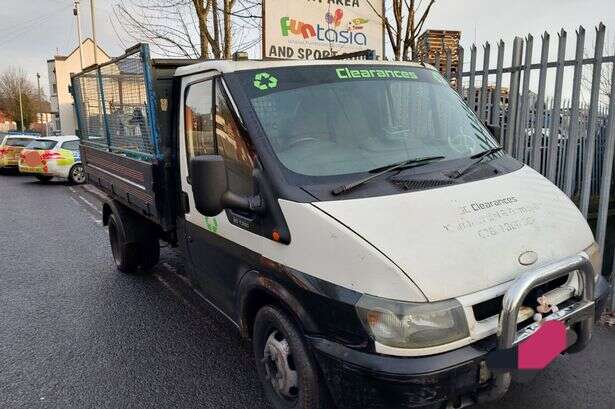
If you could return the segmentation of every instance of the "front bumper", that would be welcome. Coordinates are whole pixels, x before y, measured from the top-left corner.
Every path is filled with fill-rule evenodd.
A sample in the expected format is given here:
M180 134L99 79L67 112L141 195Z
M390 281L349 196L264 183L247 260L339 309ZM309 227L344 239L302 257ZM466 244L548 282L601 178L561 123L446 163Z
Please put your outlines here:
M313 350L338 409L360 408L364 409L377 408L397 409L408 408L429 408L462 407L466 405L499 398L506 392L510 379L510 374L492 375L486 366L487 356L502 347L512 339L513 345L527 335L527 328L519 331L514 327L514 336L505 335L505 329L500 330L499 335L489 337L462 348L442 354L413 358L385 356L361 352L321 338L309 338ZM566 352L575 352L586 346L591 334L591 325L602 315L609 292L608 283L601 277L594 289L593 279L584 288L594 295L582 308L566 311L559 317L569 325L575 343ZM532 279L525 284L538 285ZM575 269L580 266L576 262L571 264ZM545 279L544 271L537 276ZM506 323L505 319L500 321L500 327ZM576 259L584 266L584 260Z
M18 160L9 159L5 158L0 158L0 168L14 168L18 167Z
M21 163L19 165L19 169L20 173L28 175L36 175L53 177L64 178L68 178L70 168L69 167L57 165L56 163L50 161L46 165L36 166L27 166Z

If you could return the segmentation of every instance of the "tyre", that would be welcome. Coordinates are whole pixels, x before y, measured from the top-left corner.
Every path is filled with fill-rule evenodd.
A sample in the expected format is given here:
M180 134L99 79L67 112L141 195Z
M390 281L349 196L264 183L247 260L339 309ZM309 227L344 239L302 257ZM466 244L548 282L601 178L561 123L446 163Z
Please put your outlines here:
M317 366L301 334L288 315L275 307L265 306L257 314L254 325L253 338L253 346L256 362L258 375L264 387L266 396L276 409L328 409L330 400Z
M82 164L76 164L70 169L68 178L70 183L73 184L81 184L85 183L86 179L86 174L84 168Z
M39 175L35 175L35 178L39 180L42 183L47 183L51 181L53 177L51 176Z
M123 273L134 274L138 272L138 266L141 260L139 249L137 247L134 243L127 243L125 234L121 223L116 214L110 214L108 224L109 237L113 256L117 269Z

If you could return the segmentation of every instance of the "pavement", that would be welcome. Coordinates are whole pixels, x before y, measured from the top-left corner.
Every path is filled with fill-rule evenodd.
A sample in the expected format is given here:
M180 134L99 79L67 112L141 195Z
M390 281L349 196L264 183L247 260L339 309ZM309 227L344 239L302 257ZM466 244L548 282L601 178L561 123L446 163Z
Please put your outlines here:
M82 186L74 187L58 181L44 186L33 178L3 173L0 177L0 408L232 408L271 409L265 399L256 375L250 345L240 339L237 329L200 298L184 276L181 256L172 249L163 248L161 262L150 277L134 277L118 273L114 267L106 230L101 224L100 204L96 196ZM597 327L591 348L578 354L562 356L530 384L514 385L505 400L476 409L543 409L615 408L615 328Z

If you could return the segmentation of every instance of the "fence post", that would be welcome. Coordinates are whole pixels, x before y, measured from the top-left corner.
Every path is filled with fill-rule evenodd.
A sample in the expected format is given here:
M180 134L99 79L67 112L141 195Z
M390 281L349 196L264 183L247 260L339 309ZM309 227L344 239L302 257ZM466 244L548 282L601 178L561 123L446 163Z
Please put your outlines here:
M538 171L544 174L544 169L542 169L541 153L543 146L543 142L547 142L543 130L544 125L545 103L545 93L547 73L550 40L550 36L546 31L542 37L542 45L540 65L539 82L535 113L534 140L533 150L531 158L531 165Z
M580 205L582 214L587 218L589 211L589 205L591 190L595 150L596 134L597 112L600 99L600 92L602 73L602 67L606 28L601 22L596 30L596 40L594 56L595 60L593 69L591 94L590 101L590 109L588 119L588 129L587 138L585 144L585 150L582 186Z
M501 95L503 71L505 44L501 39L498 44L498 55L497 59L496 80L496 86L495 84L492 118L492 124L496 124L503 128L504 124L500 117L501 109ZM501 128L502 135L504 135L503 130Z
M481 89L480 95L478 116L484 123L487 119L487 114L485 109L487 94L490 60L490 56L491 50L489 42L486 42L484 46L483 67L483 71Z
M508 153L518 158L518 153L513 152L516 132L515 122L516 124L518 101L519 97L520 69L522 59L523 43L523 39L519 37L515 37L513 45L512 61L511 68L510 89L508 110L507 117L507 128L505 144Z
M568 197L572 197L574 193L576 172L578 153L579 129L580 94L581 90L585 36L585 30L581 25L577 32L577 38L574 73L573 80L573 89L571 105L571 111L567 150L566 157L564 187L564 191Z
M560 140L559 139L559 133L561 117L561 108L562 92L564 72L564 65L566 52L567 32L563 28L559 34L557 67L554 91L553 103L553 107L551 111L549 135L548 167L548 177L551 182L556 184L557 170L557 157Z
M446 60L446 66L445 73L447 81L450 83L451 79L452 69L452 52L450 48L446 48L445 50Z
M606 142L601 181L598 217L596 239L604 255L606 237L609 206L609 202L611 191L611 185L613 173L613 163L615 151L615 64L613 64L611 79L611 84L608 121L606 131ZM614 285L612 299L612 310L615 310L615 287ZM613 274L611 274L611 282L613 282ZM615 274L615 264L613 264L614 272Z
M525 59L523 73L523 84L521 94L520 113L519 111L517 130L518 128L517 141L517 154L521 157L522 162L526 162L527 140L529 136L526 131L529 128L527 124L529 111L529 89L531 73L531 65L533 49L533 36L528 34L526 41Z
M464 48L460 46L459 48L458 46L458 63L456 75L456 83L457 91L462 98L463 100L463 75L464 65L463 67L464 61Z
M473 112L476 112L476 102L475 83L476 67L477 51L476 46L474 43L471 47L470 75L469 82L468 91L468 95L467 104Z

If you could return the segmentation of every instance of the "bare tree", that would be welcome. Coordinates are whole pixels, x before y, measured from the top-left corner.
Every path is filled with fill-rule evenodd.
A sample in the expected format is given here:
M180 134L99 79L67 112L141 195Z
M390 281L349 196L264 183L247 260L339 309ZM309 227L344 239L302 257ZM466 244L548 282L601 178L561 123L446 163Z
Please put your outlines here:
M259 30L260 24L260 1L250 0L120 0L114 7L114 14L112 21L117 36L125 47L128 42L143 41L150 43L160 54L171 57L227 59L231 57L233 50L245 50L258 44L258 35L246 35L247 31Z
M18 129L25 130L21 128L20 91L21 89L21 99L23 110L24 127L28 127L36 118L36 113L38 106L38 98L35 85L27 77L23 69L19 69L10 67L0 74L0 110L9 116L13 121L17 123Z
M375 13L379 16L383 23L396 60L408 60L417 58L417 41L421 33L426 22L435 0L428 0L426 5L422 7L423 1L409 0L389 0L387 3L386 11L379 10L374 6L372 0L367 0Z
M612 82L612 64L603 64L600 80L600 88L601 98L606 105L611 98ZM605 50L605 55L610 56L615 56L615 39L610 44L610 46L607 46Z
M611 96L612 82L612 63L603 63L600 75L599 84L600 103L603 104L608 105ZM593 80L593 65L584 67L582 81L583 89L586 93L585 97L588 98L592 90L594 81ZM611 39L606 39L603 56L615 56L615 38ZM593 52L587 51L585 54L585 58L594 58Z

